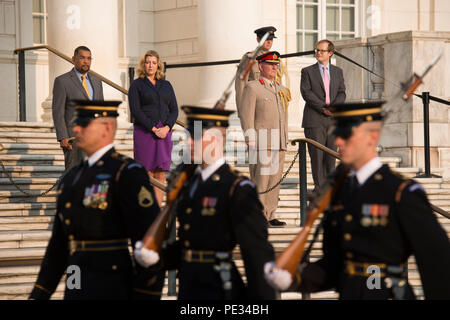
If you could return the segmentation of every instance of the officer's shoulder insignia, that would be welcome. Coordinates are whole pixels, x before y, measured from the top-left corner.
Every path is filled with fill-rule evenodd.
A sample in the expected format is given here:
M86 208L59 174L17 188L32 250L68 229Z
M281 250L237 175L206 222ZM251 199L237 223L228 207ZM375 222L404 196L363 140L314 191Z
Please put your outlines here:
M123 161L123 162L128 160L129 159L128 157L117 152L113 152L112 154L111 152L111 157L118 160Z
M153 197L150 191L144 186L142 186L138 194L138 202L141 207L146 208L151 206L154 202Z
M134 162L130 164L127 167L128 170L135 168L143 168L143 166L138 162Z

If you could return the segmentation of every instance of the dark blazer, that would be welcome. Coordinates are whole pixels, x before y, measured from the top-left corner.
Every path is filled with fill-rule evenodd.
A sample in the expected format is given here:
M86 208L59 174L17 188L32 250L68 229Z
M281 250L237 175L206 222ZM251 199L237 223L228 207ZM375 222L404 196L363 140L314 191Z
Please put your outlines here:
M55 78L53 89L52 112L54 124L58 141L67 138L73 137L74 135L72 130L73 126L71 122L74 116L74 106L71 102L71 100L88 100L89 98L73 67L72 70ZM94 93L94 100L104 100L101 80L97 78L88 72L87 76L91 82Z
M301 84L300 88L302 96L306 103L304 108L302 124L302 128L307 128L324 126L328 126L330 122L329 117L323 113L322 108L325 107L325 91L322 78L320 72L318 63L317 63L301 70ZM342 71L340 68L330 64L330 104L344 103L346 97L344 80Z
M175 94L172 86L169 81L163 80L157 80L155 87L146 77L135 79L131 84L128 94L129 104L131 113L134 119L134 123L138 124L145 128L150 132L157 125L159 120L165 125L167 125L171 128L173 127L178 116L178 107Z

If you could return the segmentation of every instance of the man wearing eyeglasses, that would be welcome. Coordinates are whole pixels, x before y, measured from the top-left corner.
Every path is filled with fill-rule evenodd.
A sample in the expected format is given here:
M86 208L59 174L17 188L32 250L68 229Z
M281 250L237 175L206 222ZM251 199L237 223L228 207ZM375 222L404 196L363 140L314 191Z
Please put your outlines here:
M76 164L81 160L83 155L81 151L78 147L74 139L73 126L71 123L74 113L74 105L70 102L73 100L104 100L101 80L89 73L92 60L91 50L85 46L80 46L75 49L72 59L74 66L72 70L55 78L53 88L52 109L52 113L57 139L64 153L65 163L65 168L67 169Z
M415 299L415 294L407 278L407 261L413 254L419 271L424 295L426 299L450 300L450 247L449 238L432 211L425 190L421 184L392 171L387 164L382 164L377 154L377 147L382 129L383 114L381 106L383 102L337 104L330 107L333 119L333 133L335 137L342 163L336 170L345 174L344 165L350 170L337 189L333 191L333 199L323 215L323 257L317 261L306 265L300 265L294 277L285 270L274 267L273 262L265 265L266 280L278 290L297 290L303 292L315 292L333 289L337 291L340 299L381 300L392 299Z
M322 40L317 42L315 52L317 63L301 70L301 93L305 103L303 115L302 126L304 130L305 137L314 140L335 151L336 149L333 139L328 133L330 126L330 112L328 108L329 104L336 104L346 102L345 86L342 69L330 64L330 60L334 52L334 46L332 42L328 40ZM327 176L335 168L335 158L327 154L314 146L308 145L308 149L311 161L311 166L315 189L319 188L325 181Z
M113 143L117 126L118 106L122 101L93 101L79 100L74 102L75 114L73 129L78 146L86 155L85 160L70 168L58 185L57 213L55 217L52 232L35 286L30 295L31 299L47 300L51 297L58 285L62 276L67 272L66 286L64 294L64 300L114 300L143 299L147 300L160 299L165 274L153 268L144 268L133 263L128 247L142 238L160 211L146 170L140 163L116 152Z

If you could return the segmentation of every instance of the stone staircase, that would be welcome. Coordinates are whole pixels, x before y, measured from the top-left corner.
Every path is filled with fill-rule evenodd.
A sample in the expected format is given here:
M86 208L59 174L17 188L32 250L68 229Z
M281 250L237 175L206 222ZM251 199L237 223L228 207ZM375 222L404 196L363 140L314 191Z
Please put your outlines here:
M48 123L30 123L0 122L0 142L4 148L0 155L0 300L26 299L34 284L50 235L55 212L56 192L51 189L64 171L64 157L55 137L53 125ZM269 239L273 245L277 255L284 250L300 230L299 205L299 171L298 159L281 185L279 208L276 213L278 219L288 222L288 226L284 228L269 228ZM432 203L445 210L450 211L450 182L438 178L418 179L424 186ZM121 124L117 133L115 144L118 151L132 157L132 130L129 124ZM413 258L409 262L409 278L417 294L423 296L417 268ZM382 161L406 176L414 177L419 170L415 168L399 168L399 158L382 158ZM337 299L335 292L323 292L311 295L311 299ZM288 168L297 151L297 146L289 146L284 169ZM318 241L314 244L311 258L314 262L321 254L321 234ZM237 149L243 149L242 137L238 123L232 127L237 138ZM62 299L64 283L62 280L52 299ZM282 293L282 299L301 299L301 293ZM450 235L450 220L439 216L439 220ZM302 131L293 129L289 131L291 140L302 136ZM238 248L235 253L239 269L244 273L244 269ZM248 176L247 165L237 164L236 168ZM308 189L313 189L312 180L308 161ZM163 299L176 299L167 295L167 278L163 293ZM236 160L236 155L231 154L226 157L230 163ZM182 130L176 130L174 134L182 136ZM432 172L439 174L439 170Z

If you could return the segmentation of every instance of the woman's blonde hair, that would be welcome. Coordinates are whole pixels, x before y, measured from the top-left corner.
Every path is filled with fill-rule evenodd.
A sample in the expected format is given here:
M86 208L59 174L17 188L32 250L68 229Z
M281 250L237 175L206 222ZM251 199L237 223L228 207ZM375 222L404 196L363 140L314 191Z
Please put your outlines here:
M136 72L138 77L142 78L146 77L145 69L144 65L147 57L156 57L157 59L157 65L158 65L155 77L158 80L164 79L165 73L164 75L163 67L163 63L160 58L158 53L156 51L152 50L148 50L141 58L139 62L138 67Z

